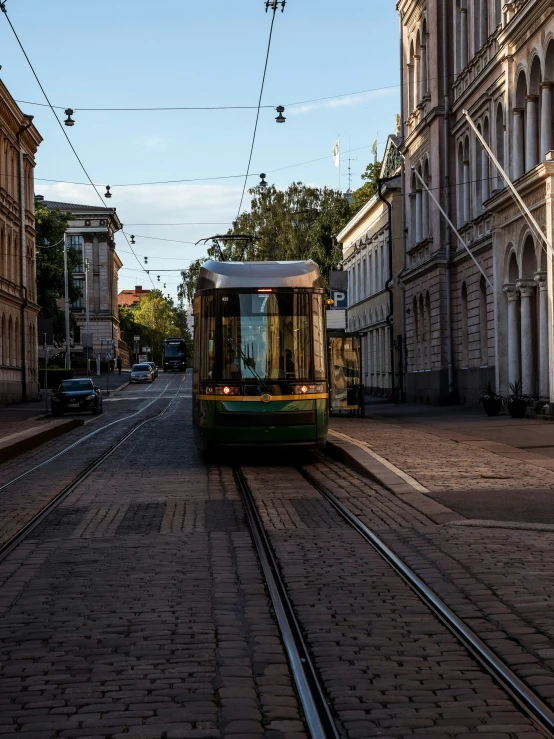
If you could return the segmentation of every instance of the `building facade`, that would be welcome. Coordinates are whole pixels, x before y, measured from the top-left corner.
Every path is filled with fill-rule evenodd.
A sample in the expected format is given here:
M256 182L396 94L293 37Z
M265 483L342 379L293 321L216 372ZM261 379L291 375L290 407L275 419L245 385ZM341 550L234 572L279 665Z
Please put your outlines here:
M524 391L534 396L541 406L552 401L552 275L547 267L546 246L517 204L463 113L467 112L551 241L554 215L551 198L553 167L554 12L548 0L517 0L505 4L497 0L400 0L403 101L404 203L407 233L406 266L402 275L406 301L407 397L412 400L476 403L485 382L491 381L499 392L507 393L509 382L522 381ZM464 244L447 224L422 183L427 185L457 229Z
M382 187L383 200L376 194L354 215L337 236L343 252L342 268L348 272L348 331L361 334L363 384L367 394L389 396L402 387L402 313L401 294L395 278L402 266L402 205L400 171L400 164L397 150L398 138L391 136L388 141L380 176L389 180Z
M123 227L114 208L108 208L43 200L43 205L50 210L58 210L72 214L66 232L67 245L72 247L81 255L80 264L75 269L73 277L81 292L81 297L71 305L71 311L77 322L77 329L74 333L72 343L72 357L83 358L87 353L92 358L107 351L107 343L102 343L102 339L114 339L115 353L119 353L121 342L119 324L118 295L118 272L122 265L121 261L115 250L114 234ZM87 311L85 281L88 262L88 306L90 338L87 343L86 330L86 315Z
M119 292L118 297L118 303L119 307L125 306L129 307L138 303L143 296L148 294L152 291L148 290L144 290L141 286L135 286L135 290L123 290Z
M38 390L37 320L39 308L36 302L36 276L34 210L34 176L35 156L42 139L32 123L32 116L24 115L0 80L0 404L36 398Z

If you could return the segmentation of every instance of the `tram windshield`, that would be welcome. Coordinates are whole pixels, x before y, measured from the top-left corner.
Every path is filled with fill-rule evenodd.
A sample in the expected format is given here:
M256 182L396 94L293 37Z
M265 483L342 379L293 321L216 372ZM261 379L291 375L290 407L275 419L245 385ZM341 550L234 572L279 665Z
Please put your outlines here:
M184 352L184 342L180 341L176 341L174 342L165 342L164 346L164 350L165 356L169 358L176 357L180 357Z
M324 369L323 342L320 336L320 296L306 293L283 293L259 292L253 293L222 295L220 299L222 326L222 380L272 380L283 379L302 380L323 377ZM310 335L310 324L314 315L314 347L316 356L312 367L313 352Z

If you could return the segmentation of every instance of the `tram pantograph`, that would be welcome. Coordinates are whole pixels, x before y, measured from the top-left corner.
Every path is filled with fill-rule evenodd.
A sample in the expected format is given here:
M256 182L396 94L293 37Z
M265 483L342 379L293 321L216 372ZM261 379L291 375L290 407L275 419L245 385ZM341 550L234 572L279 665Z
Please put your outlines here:
M193 419L198 447L205 451L234 446L304 446L324 448L328 425L328 394L324 302L324 290L319 268L313 261L278 262L221 262L210 260L201 267L194 302Z

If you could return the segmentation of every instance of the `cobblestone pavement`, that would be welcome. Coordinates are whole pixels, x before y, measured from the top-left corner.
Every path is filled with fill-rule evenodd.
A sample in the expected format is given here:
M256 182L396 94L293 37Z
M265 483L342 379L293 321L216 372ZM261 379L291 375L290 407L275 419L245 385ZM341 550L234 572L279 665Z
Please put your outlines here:
M119 739L172 739L200 737L258 737L304 739L306 734L279 636L230 470L204 466L193 447L189 399L175 401L166 414L142 427L75 491L0 565L0 637L3 658L0 664L0 736L42 739L89 737Z
M405 584L359 535L347 526L329 504L293 468L246 467L245 470L289 587L289 594L303 626L318 669L347 737L381 737L440 736L441 737L535 737L540 735ZM376 489L370 499L376 503L375 510L365 517L367 524L413 532L411 509ZM320 470L328 484L330 480L330 469ZM421 515L417 521L418 525L432 527ZM362 504L367 515L374 503Z
M146 387L130 388L112 396L113 401L109 403L105 401L104 412L101 416L89 416L85 425L0 466L0 546L10 538L95 459L143 419L160 412L176 393L184 394L183 375L172 375ZM81 439L85 440L58 459L39 469L2 491L2 486L31 468L37 466ZM102 431L88 439L84 438L99 427Z

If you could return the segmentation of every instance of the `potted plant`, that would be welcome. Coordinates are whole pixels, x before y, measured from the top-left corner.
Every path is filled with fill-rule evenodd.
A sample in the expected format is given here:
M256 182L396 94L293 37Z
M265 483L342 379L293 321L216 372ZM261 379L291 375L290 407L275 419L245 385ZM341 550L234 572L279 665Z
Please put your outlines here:
M506 404L511 417L514 418L523 418L525 415L528 403L531 401L531 397L522 393L522 389L521 382L517 381L509 384L510 394L506 400Z
M504 401L503 397L495 392L490 381L485 384L480 400L487 415L490 416L497 416L502 409Z

